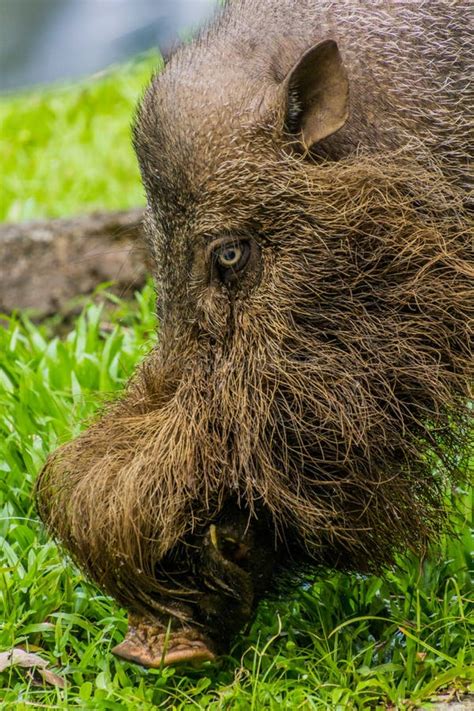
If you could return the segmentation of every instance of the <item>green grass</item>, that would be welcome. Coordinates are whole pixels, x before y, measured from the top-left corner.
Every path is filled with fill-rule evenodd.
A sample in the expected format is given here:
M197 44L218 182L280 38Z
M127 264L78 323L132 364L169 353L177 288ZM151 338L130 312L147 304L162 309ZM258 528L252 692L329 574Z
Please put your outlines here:
M120 390L154 340L153 290L150 285L129 304L109 295L101 306L92 298L66 337L59 339L50 325L33 326L24 315L9 319L0 331L0 652L21 646L42 656L68 682L65 689L37 686L24 669L13 667L0 674L0 708L5 709L53 708L104 709L200 708L249 710L272 709L407 709L421 707L443 690L464 691L473 685L472 662L473 589L469 571L472 555L470 492L458 492L457 536L448 537L421 562L408 556L383 577L348 575L327 571L289 595L261 604L255 622L237 639L230 656L200 670L146 670L115 659L109 649L123 638L126 627L126 613L88 582L45 533L36 515L31 496L33 482L48 452L78 432L103 399ZM20 218L67 214L95 207L125 207L141 201L141 189L129 143L128 126L133 105L150 70L151 59L78 87L51 90L0 101L0 109L8 130L2 136L8 159L1 180L6 191L3 218Z

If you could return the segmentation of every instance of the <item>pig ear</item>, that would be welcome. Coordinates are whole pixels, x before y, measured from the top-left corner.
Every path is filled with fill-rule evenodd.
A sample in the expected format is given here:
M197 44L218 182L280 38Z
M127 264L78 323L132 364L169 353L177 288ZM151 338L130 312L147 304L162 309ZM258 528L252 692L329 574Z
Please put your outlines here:
M283 84L286 95L286 130L298 137L304 149L309 149L315 143L329 136L342 127L347 120L349 111L348 107L349 85L347 75L336 42L331 39L315 45L302 56L284 80Z

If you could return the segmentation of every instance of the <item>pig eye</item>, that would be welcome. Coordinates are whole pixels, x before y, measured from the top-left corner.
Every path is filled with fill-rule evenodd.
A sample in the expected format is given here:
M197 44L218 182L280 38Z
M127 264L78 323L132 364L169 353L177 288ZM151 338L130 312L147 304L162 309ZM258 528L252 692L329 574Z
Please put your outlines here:
M237 266L241 262L243 254L242 248L238 245L229 245L221 248L217 255L217 260L220 265L225 268L232 268Z
M214 262L224 278L230 276L243 269L248 262L251 250L248 241L243 240L232 242L224 242L216 245L213 251L213 258Z

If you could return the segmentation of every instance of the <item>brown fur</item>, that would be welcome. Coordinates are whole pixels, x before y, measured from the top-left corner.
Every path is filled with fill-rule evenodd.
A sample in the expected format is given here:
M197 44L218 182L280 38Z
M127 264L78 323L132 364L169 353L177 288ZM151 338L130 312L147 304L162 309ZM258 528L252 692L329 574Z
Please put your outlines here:
M433 134L448 131L420 96L420 120L392 109L396 133L384 131L389 118L380 106L371 77L365 93L371 113L379 113L379 129L360 117L365 108L357 95L350 122L309 156L298 155L283 128L284 109L276 102L274 88L314 38L298 15L294 36L277 55L270 55L268 35L245 63L239 49L263 21L256 2L234 3L216 26L173 57L164 75L153 80L137 120L136 144L149 199L148 240L156 265L161 336L157 347L144 362L124 395L79 437L52 454L37 485L40 515L90 576L128 608L184 620L198 619L204 625L217 618L235 631L246 620L277 565L286 566L293 560L366 570L392 562L394 552L407 546L418 550L438 533L444 520L443 495L447 484L462 473L466 449L468 384L472 375L472 235L465 190L465 125L459 121L458 145L454 125L447 150L433 151ZM210 238L220 234L250 234L258 247L258 268L248 270L237 286L227 287L208 277L203 255ZM237 565L230 556L210 556L209 523L227 526L252 554ZM369 3L365 15L380 13L374 43L397 4ZM289 0L276 6L271 29L275 44L286 13L294 4ZM387 92L398 92L397 105L413 106L411 87L394 88L386 76ZM354 53L342 20L338 40L346 49L346 66ZM360 46L350 85L361 86ZM430 37L428 30L423 47L410 47L410 60L428 50ZM328 14L318 30L324 36L336 18ZM229 598L237 599L233 624L229 619ZM406 68L402 59L394 70L402 75ZM312 2L297 4L308 15ZM383 56L371 68L381 72ZM267 71L259 74L266 51ZM430 3L443 11L451 4ZM245 84L241 74L252 63ZM222 75L212 60L222 61Z

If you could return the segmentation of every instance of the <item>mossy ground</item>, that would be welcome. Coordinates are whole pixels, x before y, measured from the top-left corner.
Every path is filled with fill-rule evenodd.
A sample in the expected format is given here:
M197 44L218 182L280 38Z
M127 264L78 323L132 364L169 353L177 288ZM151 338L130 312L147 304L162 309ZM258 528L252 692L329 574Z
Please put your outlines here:
M382 577L325 572L292 593L261 605L255 623L236 641L230 656L201 670L146 670L115 659L109 649L122 639L126 626L125 612L86 581L45 533L36 516L31 494L33 482L48 452L78 432L103 399L120 390L154 339L153 288L149 285L130 302L122 302L109 295L107 313L92 297L66 337L54 337L50 324L34 325L22 314L6 320L0 336L0 652L19 646L41 655L67 682L66 688L36 685L37 678L17 666L0 673L0 705L2 709L53 708L107 709L198 708L223 709L311 709L426 708L430 699L446 690L463 692L473 685L472 661L473 589L472 583L471 492L455 492L457 513L453 512L455 535L447 536L420 561L408 555ZM2 171L0 178L1 220L72 214L96 208L126 208L144 201L130 142L129 127L133 106L157 59L151 57L76 86L36 91L0 100Z

